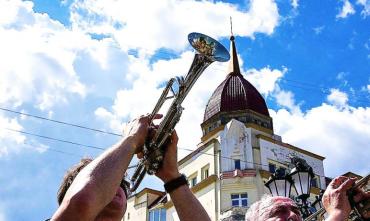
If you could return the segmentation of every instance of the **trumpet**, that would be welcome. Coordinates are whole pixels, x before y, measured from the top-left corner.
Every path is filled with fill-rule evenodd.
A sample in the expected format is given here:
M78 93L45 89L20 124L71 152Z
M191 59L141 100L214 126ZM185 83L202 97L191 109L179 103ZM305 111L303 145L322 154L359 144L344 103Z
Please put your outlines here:
M360 202L356 204L353 200L353 196L354 196L358 188L361 188L366 192L370 191L370 174L367 175L359 180L358 180L348 192L349 200L353 208L350 214L350 219L356 221L364 221L369 220L370 210L370 199L365 199L365 201ZM325 213L326 212L324 208L322 208L317 211L306 218L304 221L319 221L324 220L323 217Z
M146 142L143 148L143 157L139 162L131 178L131 185L130 192L134 192L138 188L146 173L150 175L154 174L161 168L167 142L180 118L184 109L181 105L185 98L196 81L208 66L215 61L224 62L228 61L230 57L229 53L225 47L217 41L206 35L193 32L188 35L189 42L196 51L192 64L185 78L181 77L171 78L168 82L149 117L149 122L152 123L153 117L160 109L166 100L173 99L171 104L159 125L154 137Z

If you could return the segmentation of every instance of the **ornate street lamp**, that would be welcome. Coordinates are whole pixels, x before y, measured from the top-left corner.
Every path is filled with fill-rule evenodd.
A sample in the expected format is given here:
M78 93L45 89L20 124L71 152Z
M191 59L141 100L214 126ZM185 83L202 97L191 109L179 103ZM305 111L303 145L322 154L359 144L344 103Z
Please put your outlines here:
M270 191L273 196L279 196L290 197L291 187L293 183L289 176L288 176L283 168L279 168L274 172L276 173L272 174L268 181L265 184L265 185Z
M309 166L305 160L300 158L295 157L291 159L294 166L289 175L293 181L295 189L296 189L297 193L299 199L304 200L308 200L306 199L310 196L311 186L311 182L314 176L313 172L312 167Z
M275 171L275 172L265 184L265 185L270 191L273 196L280 196L291 197L291 190L293 185L297 195L297 204L301 211L303 218L308 217L312 213L310 210L311 205L307 201L310 195L311 187L311 180L313 179L314 175L312 168L309 166L305 160L297 157L292 157L291 161L293 168L288 175L286 174L284 169L280 168Z

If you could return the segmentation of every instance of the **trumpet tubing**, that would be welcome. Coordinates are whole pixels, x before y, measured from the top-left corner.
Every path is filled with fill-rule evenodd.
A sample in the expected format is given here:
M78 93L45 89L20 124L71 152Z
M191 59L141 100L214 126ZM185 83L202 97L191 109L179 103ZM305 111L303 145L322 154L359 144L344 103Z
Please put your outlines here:
M132 192L136 190L146 173L153 175L161 168L167 142L180 118L184 108L181 105L187 95L199 77L209 65L215 61L219 61L223 62L229 60L230 56L227 50L217 41L203 34L197 33L191 33L188 37L189 42L198 53L195 54L193 61L185 78L171 78L164 89L152 112L151 111L150 122L153 116L158 113L158 112L166 100L174 98L167 112L159 125L155 135L151 140L147 140L143 148L143 157L140 161L131 179L132 186L130 190ZM173 85L176 80L179 87L177 92L173 89ZM173 96L167 96L170 91L172 92Z
M370 182L370 174L368 174L368 175L362 178L355 183L355 184L348 192L349 197L351 197L353 197L353 193L359 188L365 187L365 191L369 191L370 185L369 180ZM322 208L317 211L306 218L304 221L319 221L324 220L323 217L324 213L326 212L325 209L326 208ZM352 211L352 214L356 215L361 220L369 220L361 217L364 215L362 213L361 206L364 207L366 207L364 205L360 205L360 207L359 208L355 206L354 207ZM369 204L370 199L368 199L367 202L367 206L365 209L369 210ZM353 200L350 198L350 202Z

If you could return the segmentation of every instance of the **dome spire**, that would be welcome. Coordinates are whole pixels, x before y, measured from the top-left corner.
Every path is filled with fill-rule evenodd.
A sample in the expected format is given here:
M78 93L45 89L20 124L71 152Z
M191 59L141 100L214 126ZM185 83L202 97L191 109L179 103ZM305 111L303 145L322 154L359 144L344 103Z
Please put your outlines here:
M232 75L239 74L240 74L240 69L237 54L236 48L234 40L235 40L235 38L233 34L232 25L232 17L230 17L231 34L230 41L230 50L231 58L229 62L229 66L228 70L229 74L234 74Z

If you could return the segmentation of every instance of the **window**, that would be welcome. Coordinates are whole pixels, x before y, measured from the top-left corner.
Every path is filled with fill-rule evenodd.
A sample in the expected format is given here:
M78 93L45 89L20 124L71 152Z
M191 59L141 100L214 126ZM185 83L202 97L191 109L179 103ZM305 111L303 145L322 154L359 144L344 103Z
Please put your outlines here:
M149 211L149 221L166 221L166 210L163 208L159 209L156 209Z
M238 159L239 160L234 160L234 163L235 169L239 169L240 170L241 169L240 160Z
M204 178L208 178L209 176L209 168L207 168L204 172Z
M313 187L320 188L319 182L319 178L316 174L315 176L311 181L311 186Z
M191 180L191 187L195 186L197 183L197 177L193 177Z
M209 164L205 166L201 169L201 179L203 180L209 177Z
M246 193L240 193L238 194L231 194L231 198L232 206L235 207L247 207L248 205L248 194Z
M198 175L196 171L195 173L194 173L189 176L188 175L188 180L190 183L190 187L192 187L196 185L197 183L197 177Z
M276 168L275 164L269 163L269 171L270 173L274 173L276 169Z

